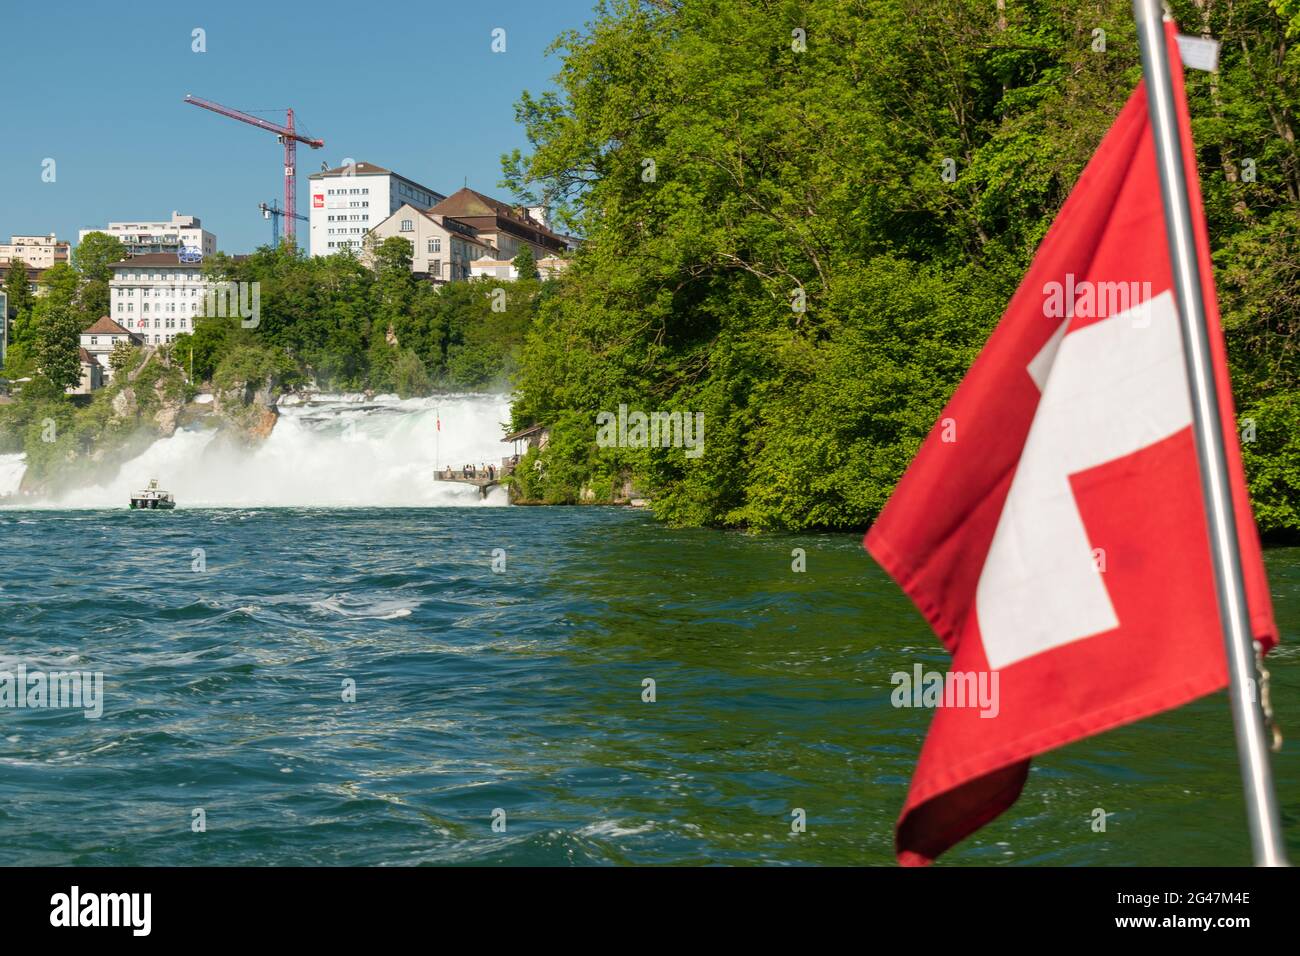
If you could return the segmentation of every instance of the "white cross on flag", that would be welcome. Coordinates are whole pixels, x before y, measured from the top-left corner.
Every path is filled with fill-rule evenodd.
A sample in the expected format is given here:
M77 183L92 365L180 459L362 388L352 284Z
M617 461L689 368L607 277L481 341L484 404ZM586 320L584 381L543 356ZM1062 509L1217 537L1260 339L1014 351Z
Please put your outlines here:
M1192 425L1189 390L1145 89L1139 84L1074 187L1002 319L866 537L865 546L915 602L953 656L952 671L998 689L996 708L938 706L895 833L899 861L925 864L1011 806L1025 785L1031 756L1173 707L1226 686L1227 672ZM1267 649L1277 636L1257 536L1247 497L1195 165L1186 168L1252 631ZM1174 86L1184 157L1194 157L1181 73L1175 68ZM1170 24L1171 63L1179 63Z

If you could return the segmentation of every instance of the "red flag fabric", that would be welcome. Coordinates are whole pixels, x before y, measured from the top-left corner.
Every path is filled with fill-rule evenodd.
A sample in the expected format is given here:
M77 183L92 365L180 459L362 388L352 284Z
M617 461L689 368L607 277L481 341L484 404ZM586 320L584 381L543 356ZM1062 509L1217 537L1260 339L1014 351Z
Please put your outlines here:
M1000 322L865 539L866 548L915 602L953 657L896 831L896 851L902 864L926 864L1010 807L1025 785L1031 756L1190 701L1227 685L1227 670L1212 570L1187 383L1145 87L1139 83L1061 210ZM1177 106L1253 633L1268 648L1277 641L1271 603L1245 484L1174 28L1167 24ZM996 704L972 706L976 686L993 689Z

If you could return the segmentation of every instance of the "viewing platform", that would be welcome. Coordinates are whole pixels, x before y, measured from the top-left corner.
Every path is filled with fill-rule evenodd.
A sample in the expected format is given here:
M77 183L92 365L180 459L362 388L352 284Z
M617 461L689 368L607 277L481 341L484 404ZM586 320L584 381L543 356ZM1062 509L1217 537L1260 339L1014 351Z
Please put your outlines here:
M545 447L549 437L549 429L541 425L535 425L503 437L502 442L513 444L513 454L502 458L499 465L464 465L458 468L451 466L435 469L433 480L473 485L479 489L481 498L486 499L491 488L503 484L502 479L512 473L528 449Z
M501 485L501 478L510 471L513 466L509 459L503 459L502 467L492 466L488 468L472 467L453 468L449 467L439 469L434 472L434 480L473 485L479 489L481 498L486 499L491 488Z

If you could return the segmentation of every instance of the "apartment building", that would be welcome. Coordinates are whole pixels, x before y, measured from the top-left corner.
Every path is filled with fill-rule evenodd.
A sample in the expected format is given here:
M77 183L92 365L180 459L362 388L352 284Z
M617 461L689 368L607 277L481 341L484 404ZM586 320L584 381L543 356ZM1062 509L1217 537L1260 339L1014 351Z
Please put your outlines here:
M20 259L30 268L44 270L59 262L68 262L70 257L70 243L58 241L54 232L43 236L12 235L9 243L0 244L0 263L8 263L15 259Z
M45 287L41 284L41 280L47 270L27 265L24 270L28 281L28 290L33 294L39 296L45 293ZM5 261L0 261L0 286L4 285L12 268L11 262Z
M217 252L217 242L215 234L203 228L199 217L186 215L173 211L170 220L160 221L150 221L140 220L109 223L107 228L82 229L79 233L79 243L91 232L103 232L120 240L126 248L128 255L132 257L166 253L176 256L183 248L198 249L204 258Z
M544 210L513 207L465 187L427 210L409 202L375 225L369 235L377 243L392 236L403 236L412 242L412 271L436 282L461 280L481 276L509 279L518 278L510 261L525 247L531 248L542 277L554 276L567 267L569 260L558 255L571 249L571 240L550 230L543 222Z
M112 371L109 362L113 350L119 342L141 343L142 337L133 333L121 324L105 315L81 332L79 342L83 368L81 389L72 392L83 394L96 389L112 379ZM88 366L88 360L93 361L98 368L98 372Z
M530 246L537 261L569 250L568 238L554 232L536 217L541 212L537 206L531 211L523 207L510 205L468 188L462 188L428 210L432 214L451 218L473 229L478 237L486 241L494 251L494 259L512 260L524 245Z
M361 251L367 234L406 203L424 210L446 199L444 195L386 168L363 161L311 174L309 179L308 249L311 256L330 255L346 249Z
M174 253L153 253L138 256L113 264L110 285L110 318L121 327L140 337L142 344L157 345L171 342L178 334L193 331L195 318L202 314L207 283L198 264L180 262ZM95 354L95 350L87 345L88 350Z
M471 274L470 263L477 259L491 258L493 249L469 227L448 217L439 216L409 204L403 204L397 211L375 226L371 233L376 244L394 236L404 237L412 244L412 271L437 283L470 278Z

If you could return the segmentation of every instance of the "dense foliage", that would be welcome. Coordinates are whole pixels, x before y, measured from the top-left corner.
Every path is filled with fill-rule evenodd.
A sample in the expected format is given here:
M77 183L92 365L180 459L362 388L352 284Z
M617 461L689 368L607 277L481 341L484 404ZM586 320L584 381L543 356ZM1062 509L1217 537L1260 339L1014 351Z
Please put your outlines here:
M91 232L78 245L71 264L60 262L45 270L41 277L42 295L33 295L27 286L26 265L20 258L10 262L5 285L9 309L13 314L9 346L5 354L4 378L15 379L33 376L42 377L58 390L76 385L80 379L78 352L80 331L108 312L108 284L111 274L108 265L125 257L125 250L119 240L99 232Z
M257 314L245 319L238 307L254 302L251 293L206 301L192 333L182 333L170 344L142 349L120 343L108 360L114 372L112 385L85 399L64 393L79 381L78 334L107 311L109 264L124 257L120 245L94 233L78 246L72 265L58 264L43 273L40 296L27 296L25 284L15 287L18 314L4 372L14 382L18 400L0 406L0 453L26 452L28 483L69 481L89 462L115 458L174 424L176 409L205 383L218 393L233 393L239 402L268 401L278 389L313 385L326 390L368 390L410 397L430 394L433 390L501 388L516 368L525 335L549 286L536 278L511 282L483 279L435 287L412 274L409 241L394 237L369 250L368 265L349 253L313 258L286 244L239 258L220 254L206 261L203 272L215 283L257 283Z
M524 352L514 424L553 426L538 479L548 500L570 500L622 473L654 498L656 513L674 522L777 528L858 528L870 523L1006 305L1055 213L1141 75L1129 1L855 0L609 0L584 30L559 37L558 92L523 97L517 109L532 150L505 158L507 183L528 198L548 201L588 240L559 289L542 307ZM1291 0L1280 14L1265 0L1193 0L1171 4L1184 32L1207 33L1223 41L1220 73L1186 73L1252 491L1262 528L1300 533L1300 157L1294 135L1300 92L1300 59L1287 36ZM680 449L599 448L594 417L622 403L637 409L705 412L705 453L692 460Z
M255 325L236 316L199 318L194 333L177 337L171 351L181 365L192 363L194 380L218 383L251 374L293 385L312 382L324 389L395 392L405 397L428 394L435 388L472 389L503 385L516 366L518 354L542 292L541 283L482 279L434 286L412 274L410 242L395 236L375 246L368 265L346 252L314 259L286 244L241 258L218 255L205 263L205 272L211 280L259 284L260 311Z

